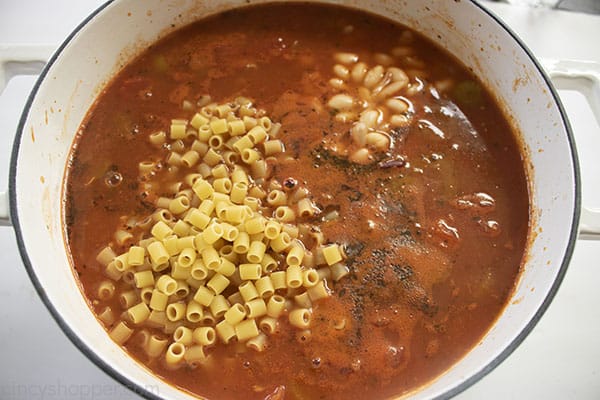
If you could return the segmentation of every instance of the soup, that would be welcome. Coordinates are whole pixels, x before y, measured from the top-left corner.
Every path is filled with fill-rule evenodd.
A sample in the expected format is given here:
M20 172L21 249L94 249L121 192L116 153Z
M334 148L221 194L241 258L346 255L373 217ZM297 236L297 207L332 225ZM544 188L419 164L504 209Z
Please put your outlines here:
M156 43L129 64L106 87L84 121L74 143L66 179L64 220L73 266L91 308L110 335L128 353L167 382L196 395L214 399L303 399L384 398L411 392L443 373L477 344L502 311L517 282L530 226L527 181L516 137L490 92L459 62L416 33L378 17L338 7L303 4L269 4L222 13L183 28Z

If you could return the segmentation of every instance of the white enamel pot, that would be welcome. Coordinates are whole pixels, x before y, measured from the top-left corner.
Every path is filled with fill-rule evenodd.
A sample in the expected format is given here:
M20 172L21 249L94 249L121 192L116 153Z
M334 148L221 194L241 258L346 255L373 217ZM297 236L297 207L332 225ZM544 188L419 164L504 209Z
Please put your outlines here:
M193 0L124 0L108 2L80 25L67 39L47 63L28 100L18 127L11 160L9 192L0 194L0 221L13 224L24 263L40 296L67 336L93 361L117 380L148 398L187 399L191 396L158 379L111 341L88 307L71 268L61 222L63 181L67 160L73 139L84 116L103 87L127 60L161 37L182 26L209 14L247 4L246 0L200 2ZM448 50L475 72L493 92L518 131L531 182L532 226L524 270L517 289L500 318L479 344L452 368L433 382L410 395L417 399L452 397L492 370L516 348L536 324L554 296L566 271L577 237L595 237L600 231L600 219L597 213L580 208L580 186L576 151L567 118L549 78L518 38L497 19L474 1L420 0L361 1L357 0L340 1L326 0L331 3L343 3L393 19L420 32ZM600 111L599 69L596 65L556 63L549 66L558 80L587 88L593 107ZM259 3L265 0L253 0L249 3Z

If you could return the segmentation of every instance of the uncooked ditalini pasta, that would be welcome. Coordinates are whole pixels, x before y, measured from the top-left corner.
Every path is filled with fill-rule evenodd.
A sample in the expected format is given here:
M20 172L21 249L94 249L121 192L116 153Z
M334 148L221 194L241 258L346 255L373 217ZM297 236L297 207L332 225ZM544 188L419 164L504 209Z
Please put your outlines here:
M168 339L155 335L151 335L145 344L144 349L147 355L151 357L157 357L161 355L169 342Z
M100 283L97 290L97 298L100 300L107 300L112 298L114 294L115 290L115 286L113 282L109 280L105 280L101 282Z
M107 327L113 325L115 321L115 317L114 313L110 307L108 306L107 306L103 308L98 312L98 317Z
M253 349L258 352L262 352L263 351L267 348L268 340L267 336L263 333L262 332L248 340L246 346L252 349Z
M163 293L168 296L174 294L177 288L177 283L173 278L168 275L161 275L158 279L156 283L156 288Z
M168 364L173 365L179 363L183 359L186 349L184 344L177 342L172 342L168 347L166 352L165 359Z
M178 303L171 303L167 305L166 310L166 315L168 320L174 322L182 320L185 316L186 312L186 303L176 302Z
M314 303L330 295L326 279L339 279L346 273L339 245L327 242L320 230L301 220L313 217L320 211L312 201L310 192L298 184L291 188L270 177L271 170L265 159L285 151L285 136L280 133L281 125L247 103L207 103L186 119L174 118L164 131L157 131L148 137L153 146L169 146L170 151L164 161L146 160L139 163L139 173L148 181L146 186L151 196L154 185L150 178L164 173L163 189L153 197L156 208L143 224L132 224L136 229L117 228L114 237L116 246L127 247L126 251L117 254L109 244L99 251L96 258L108 278L97 287L97 298L103 301L117 295L126 320L119 320L108 306L102 311L101 320L112 328L109 335L122 345L138 330L143 333L143 348L150 358L162 357L171 368L186 362L194 366L208 361L211 346L242 342L255 351L267 351L270 335L276 335L281 321L303 330L309 328ZM345 79L352 79L356 71L346 66L354 62L354 55L340 53L336 73ZM340 93L329 104L340 109L350 109L356 100ZM387 139L365 129L366 143L376 146ZM389 108L402 111L403 104L389 99ZM379 71L365 72L374 83ZM170 173L158 165L169 165ZM371 124L370 113L363 117Z
M215 325L215 329L220 340L225 344L229 343L236 338L236 332L234 326L229 323L225 320L223 320Z
M270 277L267 275L265 275L255 281L255 286L260 297L264 299L264 298L268 298L272 297L275 291ZM263 267L263 273L265 272Z
M204 346L210 346L214 344L216 340L216 333L213 327L199 327L194 330L192 334L193 341L198 344Z
M167 308L168 300L169 296L163 293L157 289L153 289L151 299L149 305L150 309L158 311L163 311Z
M185 345L185 346L189 346L193 343L193 339L192 330L184 326L178 326L173 333L173 341L181 343Z
M211 313L215 318L219 318L223 317L225 313L229 308L229 303L224 296L219 294L214 297L209 306Z
M245 304L247 318L257 318L266 315L267 309L265 302L262 298L258 298L250 301Z
M139 297L137 293L133 290L130 290L125 292L121 292L119 296L119 302L122 308L126 309L133 306L135 304L139 301Z
M107 266L115 259L117 255L115 253L110 246L106 246L97 254L96 259L98 263L106 267Z
M261 331L267 334L273 334L277 330L278 322L277 318L267 316L267 317L262 318L259 323L259 327Z
M134 330L128 327L124 321L120 321L109 333L110 337L118 344L123 344L130 338L134 331Z
M192 323L198 323L202 319L203 315L204 314L202 305L201 305L193 300L188 303L188 305L186 309L186 320Z
M309 309L305 308L299 308L292 310L289 314L289 322L294 326L301 329L307 329L310 325L311 314Z

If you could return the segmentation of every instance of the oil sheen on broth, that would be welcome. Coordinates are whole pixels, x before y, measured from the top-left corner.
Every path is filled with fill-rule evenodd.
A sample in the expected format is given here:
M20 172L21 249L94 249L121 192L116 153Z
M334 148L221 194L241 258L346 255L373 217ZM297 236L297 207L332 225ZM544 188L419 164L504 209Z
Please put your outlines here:
M215 16L182 29L155 44L125 68L110 83L88 115L75 142L66 183L65 224L75 269L92 309L99 314L109 306L115 316L113 323L102 322L109 332L121 319L135 332L123 346L134 357L166 381L195 394L214 399L310 399L385 398L416 389L442 373L474 347L501 312L517 280L526 243L529 220L527 181L514 134L491 96L467 69L429 41L387 20L340 8L301 4L256 6ZM169 367L162 357L149 357L141 343L140 330L172 341L172 329L128 323L118 294L137 289L121 280L114 282L115 292L110 299L98 299L98 284L108 279L96 256L108 243L119 255L135 242L126 238L118 245L114 232L132 221L142 221L155 210L139 177L139 162L160 159L165 170L169 146L154 147L148 137L159 130L168 131L172 119L191 119L205 95L221 105L241 96L249 99L281 126L278 136L286 150L268 161L268 182L302 186L318 210L314 216L298 217L297 222L318 228L329 243L342 244L349 274L338 281L325 280L332 295L313 303L309 330L298 330L283 317L261 353L240 344L217 344L205 350L212 362L192 366ZM407 86L392 95L409 106L399 123L381 126L390 147L382 152L368 145L368 157L353 163L352 154L359 149L348 133L359 119L354 109L343 115L328 102L338 93L353 94L353 108L369 102L352 88L352 77L340 81L338 53L353 53L370 68L387 63L402 69L410 79ZM180 323L192 329L199 325L184 320ZM157 195L169 196L167 188Z

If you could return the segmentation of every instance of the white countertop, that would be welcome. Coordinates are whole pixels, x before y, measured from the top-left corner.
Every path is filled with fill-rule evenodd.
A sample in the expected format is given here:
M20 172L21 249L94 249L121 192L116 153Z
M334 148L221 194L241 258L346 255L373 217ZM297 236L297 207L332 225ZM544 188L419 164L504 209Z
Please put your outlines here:
M521 346L493 372L456 398L461 400L486 399L600 399L600 272L594 270L600 251L600 242L579 241L563 284L554 301L538 325ZM12 228L0 228L0 266L2 273L0 280L0 400L25 399L96 399L110 400L139 398L104 373L83 355L64 335L45 308L29 280L19 255ZM600 62L600 17L570 12L532 9L493 3L484 3L513 28L538 57L558 59L576 59ZM101 4L102 0L22 0L16 1L0 0L0 44L46 44L57 46L82 19ZM600 147L600 130L581 95L560 91L575 132L581 160L584 205L600 207L600 188L597 184L600 168L596 153ZM12 80L0 98L0 158L0 190L7 188L9 156L13 137L22 106L36 78L19 77Z

